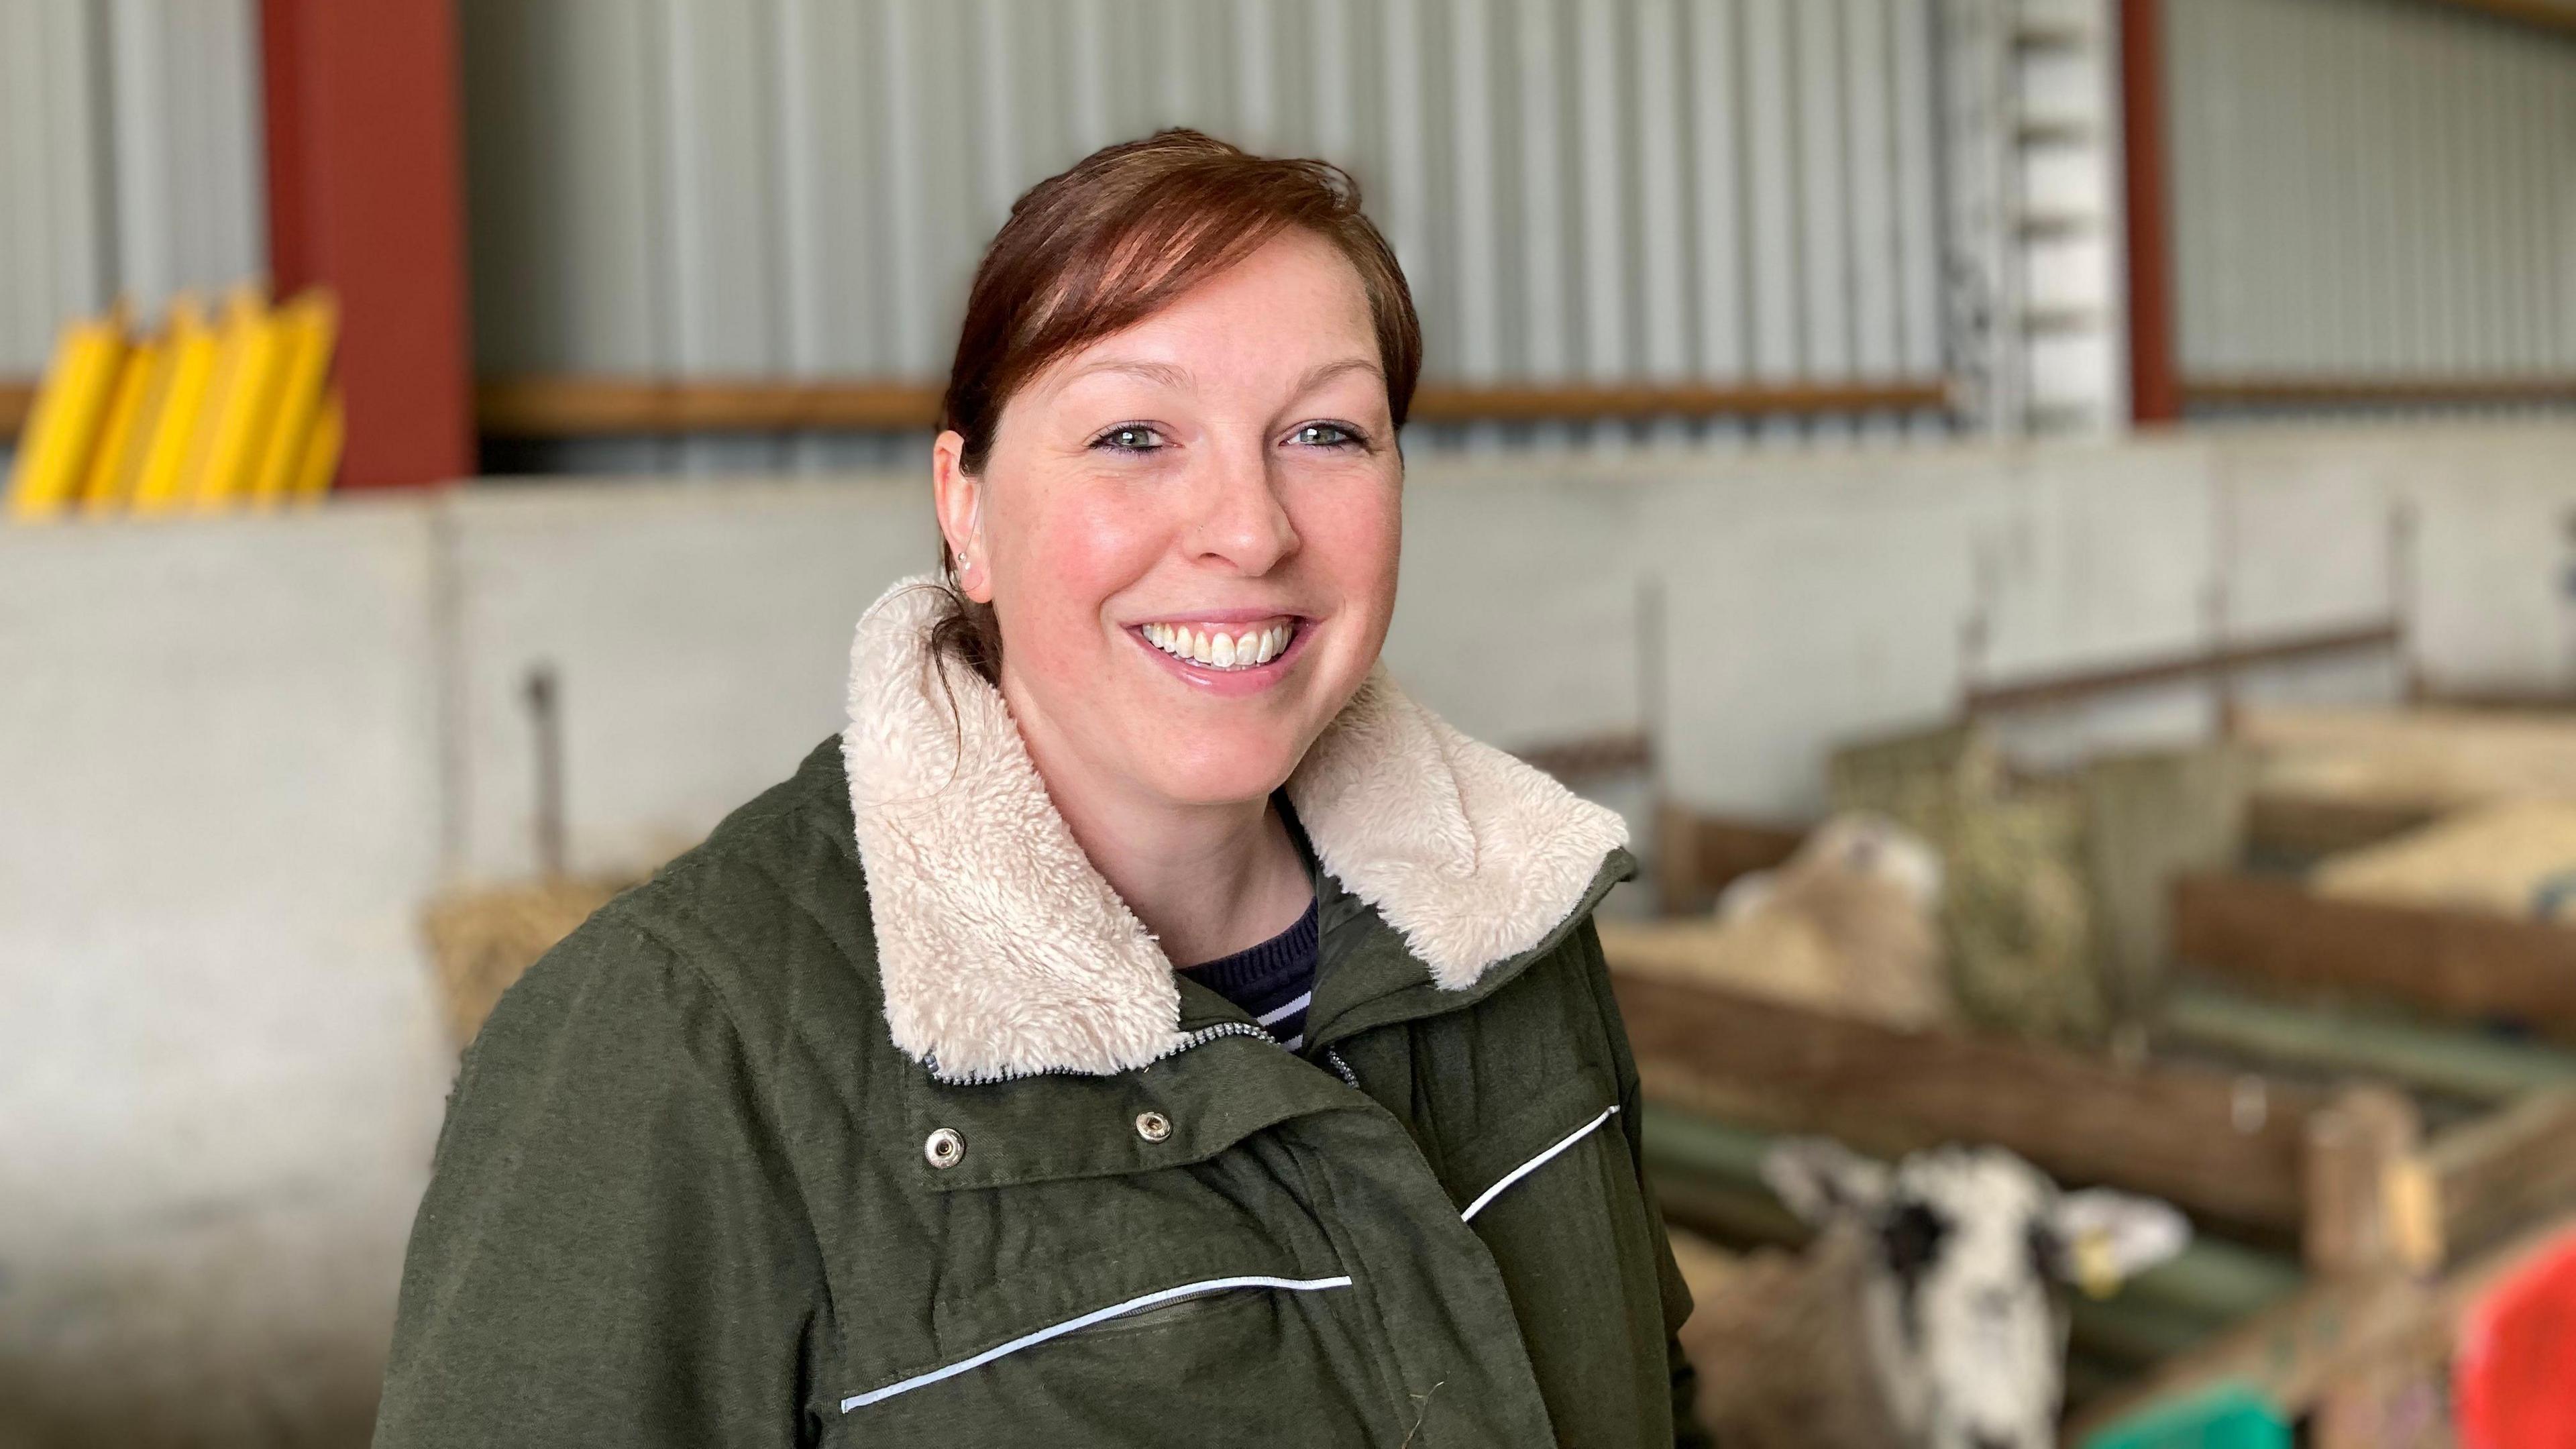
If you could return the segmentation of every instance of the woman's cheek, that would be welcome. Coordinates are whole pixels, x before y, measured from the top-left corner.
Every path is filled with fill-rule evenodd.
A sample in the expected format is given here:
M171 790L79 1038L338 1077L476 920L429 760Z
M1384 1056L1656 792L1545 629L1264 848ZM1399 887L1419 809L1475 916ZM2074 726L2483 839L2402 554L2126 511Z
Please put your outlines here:
M1061 572L1058 580L1067 596L1082 599L1097 609L1101 603L1144 576L1167 550L1171 523L1141 490L1112 483L1072 492L1039 533L1047 544L1047 557Z
M1308 563L1330 574L1347 604L1371 606L1381 615L1392 611L1401 528L1400 498L1394 484L1373 481L1367 489L1319 491L1304 517L1295 519Z

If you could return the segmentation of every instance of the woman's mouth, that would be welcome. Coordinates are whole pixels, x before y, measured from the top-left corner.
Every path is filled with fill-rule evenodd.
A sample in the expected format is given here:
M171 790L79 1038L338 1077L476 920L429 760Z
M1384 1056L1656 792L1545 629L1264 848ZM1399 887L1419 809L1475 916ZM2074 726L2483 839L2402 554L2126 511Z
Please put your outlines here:
M1136 632L1147 644L1178 661L1199 668L1228 674L1252 670L1278 662L1296 646L1304 631L1304 621L1291 617L1277 617L1248 623L1199 623L1158 621L1136 626Z

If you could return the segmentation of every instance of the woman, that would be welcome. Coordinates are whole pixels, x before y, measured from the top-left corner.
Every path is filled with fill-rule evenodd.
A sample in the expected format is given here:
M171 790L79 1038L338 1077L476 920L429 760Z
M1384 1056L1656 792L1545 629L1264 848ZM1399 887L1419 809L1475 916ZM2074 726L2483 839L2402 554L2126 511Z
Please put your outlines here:
M408 1261L378 1444L1669 1445L1687 1434L1689 1381L1670 1339L1689 1307L1637 1170L1637 1084L1588 915L1629 864L1618 819L1424 713L1376 668L1395 597L1402 469L1395 439L1419 369L1419 331L1400 270L1342 173L1171 132L1099 153L1025 196L977 271L933 460L945 579L898 584L858 624L845 733L650 883L602 911L510 991L464 1060Z

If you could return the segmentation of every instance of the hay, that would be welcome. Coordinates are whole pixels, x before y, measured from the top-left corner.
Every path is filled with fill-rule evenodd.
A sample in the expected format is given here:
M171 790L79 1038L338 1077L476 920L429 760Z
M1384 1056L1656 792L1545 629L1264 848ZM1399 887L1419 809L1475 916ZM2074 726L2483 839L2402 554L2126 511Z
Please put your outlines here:
M2517 917L2576 922L2576 802L2529 799L2461 812L2381 844L2333 857L2316 868L2310 884L2320 894L2362 901L2466 910Z
M453 1040L460 1046L470 1041L505 990L547 951L611 899L638 880L566 877L449 892L430 903L424 921L439 990Z
M2037 1039L2091 1042L2106 1034L2110 1015L2095 960L2096 919L2087 879L2084 800L2074 786L2014 784L1991 737L1973 726L1956 726L1842 749L1830 761L1830 787L1835 809L1872 811L1892 818L1932 843L1947 872L1941 920L1954 997L1964 1017L1979 1026Z
M2240 713L2235 731L2239 739L2263 752L2259 787L2265 794L2434 813L2515 798L2576 799L2576 713L2430 708L2401 710L2250 707Z

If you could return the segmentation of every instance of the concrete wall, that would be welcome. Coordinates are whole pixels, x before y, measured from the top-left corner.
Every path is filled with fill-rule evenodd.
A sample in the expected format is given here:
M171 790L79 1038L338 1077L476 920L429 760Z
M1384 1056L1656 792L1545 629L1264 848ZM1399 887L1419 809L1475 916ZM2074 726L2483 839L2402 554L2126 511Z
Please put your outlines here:
M442 881L512 877L530 865L531 735L516 694L531 664L551 663L562 680L573 864L636 865L687 843L837 727L849 625L869 597L932 555L924 484L902 478L487 488L289 516L0 532L0 1433L68 1443L80 1415L101 1442L149 1442L155 1415L197 1443L352 1443L371 1402L400 1250L451 1070L416 941L418 906ZM2114 445L1805 453L1530 455L1418 467L1410 485L1404 590L1388 658L1419 695L1469 731L1511 746L1637 725L1648 685L1638 646L1641 584L1664 598L1660 734L1673 792L1700 804L1791 817L1819 807L1821 753L1837 738L1943 717L1965 685L2384 615L2402 592L2425 673L2442 687L2576 690L2576 626L2563 590L2576 492L2576 427L2240 432ZM2033 723L2041 736L2171 736L2207 728L2210 701L2189 689ZM2390 669L2283 674L2275 687L2386 693ZM2413 509L2412 585L2402 587L2389 518Z

